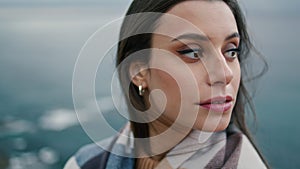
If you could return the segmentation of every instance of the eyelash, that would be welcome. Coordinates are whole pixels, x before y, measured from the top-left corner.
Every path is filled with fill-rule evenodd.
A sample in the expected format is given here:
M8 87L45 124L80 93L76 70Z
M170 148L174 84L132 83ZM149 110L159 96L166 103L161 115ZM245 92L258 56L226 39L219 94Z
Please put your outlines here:
M202 56L203 58L203 52L201 48L194 49L188 48L189 49L180 50L176 51L181 55L182 55L187 58L190 59L195 60L199 60ZM237 58L241 51L239 48L233 48L228 50L227 49L224 53L224 56L228 59L234 60L233 59ZM235 54L233 55L226 55L229 54L231 52ZM193 54L193 56L189 56L186 54Z
M241 51L239 48L235 48L227 50L224 52L224 56L227 58L232 60L237 58L239 55ZM230 52L234 52L234 56L230 55L232 56L228 55L225 54Z
M191 48L187 48L189 49L180 50L176 51L181 55L185 55L184 56L190 59L196 60L201 58L202 56L203 58L203 52L201 48L197 48L193 49ZM193 56L188 56L188 54L193 54Z

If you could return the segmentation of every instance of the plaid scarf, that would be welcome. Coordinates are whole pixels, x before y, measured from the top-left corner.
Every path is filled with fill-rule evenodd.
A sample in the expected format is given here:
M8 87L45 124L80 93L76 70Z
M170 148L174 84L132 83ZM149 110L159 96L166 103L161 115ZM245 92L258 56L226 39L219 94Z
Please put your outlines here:
M227 169L265 169L266 167L246 136L244 135L231 124L226 131L211 133L210 138L201 143L199 140L201 132L196 130L194 130L178 144L168 152L164 158L158 164L155 169L220 169L218 168ZM86 145L78 151L75 155L70 158L64 168L65 169L135 169L136 165L136 159L132 155L134 151L134 139L129 125L127 125L118 136L109 138L95 144Z
M155 169L198 169L202 168L207 169L216 169L220 168L229 169L265 169L266 167L246 136L244 135L232 125L231 125L227 131L211 133L209 139L204 142L199 142L199 136L201 131L194 130L182 141L168 152ZM112 149L112 153L117 153L119 157L123 152L127 156L133 152L134 147L132 133L128 124L117 139ZM107 169L113 169L116 164L115 158L109 159L106 168ZM132 168L127 165L126 168ZM132 167L133 169L134 163L132 163Z

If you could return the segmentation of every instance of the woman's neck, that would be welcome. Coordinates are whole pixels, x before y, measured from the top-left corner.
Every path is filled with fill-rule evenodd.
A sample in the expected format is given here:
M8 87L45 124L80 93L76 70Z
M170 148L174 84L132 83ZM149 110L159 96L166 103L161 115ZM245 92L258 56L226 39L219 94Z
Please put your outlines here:
M159 160L163 159L168 152L174 147L181 142L190 131L186 132L179 132L175 129L166 123L163 122L158 119L148 123L149 128L150 142L150 148L151 154L156 154L150 158L153 158L151 159ZM153 138L155 139L150 139Z
M153 121L148 124L149 128L149 133L150 137L153 137L158 136L167 130L169 126L166 125L158 120L154 120L156 121ZM168 151L168 150L162 153L151 157L153 159L159 161L164 158ZM151 142L153 144L150 144L151 149L152 151L153 146L156 145L155 143Z

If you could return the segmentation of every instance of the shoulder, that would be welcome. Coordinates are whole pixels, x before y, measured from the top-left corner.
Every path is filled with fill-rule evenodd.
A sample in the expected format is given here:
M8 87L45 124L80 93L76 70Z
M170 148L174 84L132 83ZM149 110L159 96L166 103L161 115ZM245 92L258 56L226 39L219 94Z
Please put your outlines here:
M64 168L65 169L79 169L98 168L102 165L105 165L105 161L101 163L101 159L105 159L110 154L105 150L108 150L113 143L115 138L116 137L110 137L108 138L101 141L101 142L89 144L84 146L77 151L67 162Z

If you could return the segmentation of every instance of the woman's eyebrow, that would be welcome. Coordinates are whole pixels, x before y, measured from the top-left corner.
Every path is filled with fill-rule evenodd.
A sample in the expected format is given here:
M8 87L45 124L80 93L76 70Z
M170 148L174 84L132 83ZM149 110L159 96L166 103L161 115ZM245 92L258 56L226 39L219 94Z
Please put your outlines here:
M200 34L194 33L186 33L188 34L184 34L177 37L171 40L172 42L176 41L180 41L182 39L189 39L201 41L209 41L209 38L206 36ZM238 38L240 37L239 33L235 32L225 38L225 41L229 40L233 38Z
M236 32L230 35L225 38L225 41L229 40L233 38L240 38L240 36L238 32Z
M194 33L186 33L188 34L184 34L177 37L171 40L172 42L176 41L180 41L182 39L190 39L194 40L207 41L209 40L208 37L205 36L200 34Z

